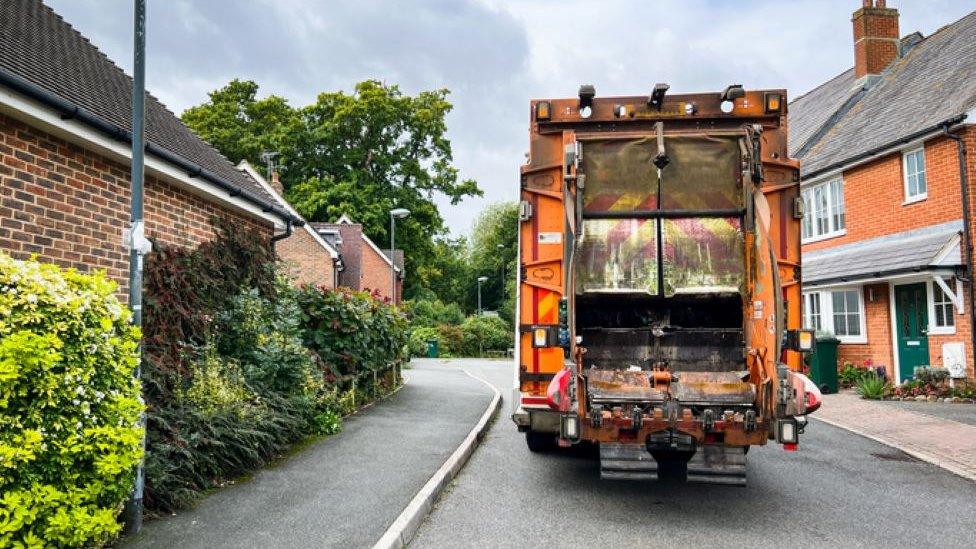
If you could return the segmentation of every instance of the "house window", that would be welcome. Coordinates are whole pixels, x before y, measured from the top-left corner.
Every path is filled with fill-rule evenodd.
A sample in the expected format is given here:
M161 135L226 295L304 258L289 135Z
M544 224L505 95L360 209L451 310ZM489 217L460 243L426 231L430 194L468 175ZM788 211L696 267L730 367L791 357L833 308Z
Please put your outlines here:
M912 202L922 200L927 197L927 186L925 166L924 148L920 148L915 150L907 152L903 154L904 179L906 202Z
M803 190L802 197L804 204L804 218L801 226L802 230L802 238L807 241L826 238L843 234L846 226L843 179L839 178L827 182L811 186Z
M804 297L804 319L806 327L833 333L843 343L867 343L862 292L860 288L851 288L807 293Z
M934 282L928 282L929 290L931 301L929 308L929 314L930 320L929 333L934 334L950 334L955 333L954 317L955 311L955 307L949 295L944 292L940 285ZM950 280L946 283L950 288L958 284L954 280Z
M820 331L822 330L820 295L819 293L811 293L804 296L804 326L809 329Z

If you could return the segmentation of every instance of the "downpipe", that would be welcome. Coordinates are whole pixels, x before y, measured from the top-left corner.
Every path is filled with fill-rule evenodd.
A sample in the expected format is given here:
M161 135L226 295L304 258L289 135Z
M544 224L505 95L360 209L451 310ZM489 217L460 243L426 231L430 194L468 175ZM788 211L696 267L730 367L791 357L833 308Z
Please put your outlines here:
M968 307L970 324L971 346L971 351L976 358L976 311L973 306L976 302L976 291L974 287L976 280L973 269L973 251L967 164L967 153L964 139L950 131L950 124L946 123L943 127L943 135L956 142L960 177L960 188L962 200L962 212L964 224L963 229L963 235L965 250L966 271L969 278L968 285Z

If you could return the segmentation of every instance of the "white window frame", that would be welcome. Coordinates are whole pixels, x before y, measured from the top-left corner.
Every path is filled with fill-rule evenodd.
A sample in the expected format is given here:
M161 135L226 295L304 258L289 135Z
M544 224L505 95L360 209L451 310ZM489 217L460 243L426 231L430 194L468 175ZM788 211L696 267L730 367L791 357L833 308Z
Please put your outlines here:
M903 205L919 202L927 199L927 171L926 167L924 146L904 151L902 155L903 185L905 199ZM916 177L916 186L924 185L925 191L912 195L909 188L911 175ZM915 157L916 167L913 172L909 173L909 158ZM921 158L921 170L917 169Z
M862 286L848 286L846 287L832 287L803 293L804 303L804 309L803 316L805 324L809 321L809 312L806 310L810 294L819 294L821 330L834 334L842 344L868 344L866 325L866 313L864 299L864 291ZM843 335L837 335L834 328L832 292L856 292L857 300L859 327L860 335L855 336Z
M956 332L956 319L953 318L953 326L939 326L936 324L935 305L935 290L938 289L942 291L950 301L946 302L949 306L950 315L960 315L964 314L963 308L957 306L957 302L961 304L965 302L958 298L962 296L961 280L955 279L955 295L948 294L943 287L933 280L926 281L927 288L928 324L927 335L954 335ZM952 289L951 285L946 282L948 288Z
M844 181L841 175L828 180L804 187L801 191L801 195L804 205L804 217L801 223L805 231L808 226L810 232L802 237L802 243L810 243L841 236L846 234L846 203L844 193ZM815 196L818 192L824 197L826 206L824 211L826 226L826 231L818 233L815 215L817 208ZM838 188L840 201L835 195ZM843 220L838 216L843 215Z

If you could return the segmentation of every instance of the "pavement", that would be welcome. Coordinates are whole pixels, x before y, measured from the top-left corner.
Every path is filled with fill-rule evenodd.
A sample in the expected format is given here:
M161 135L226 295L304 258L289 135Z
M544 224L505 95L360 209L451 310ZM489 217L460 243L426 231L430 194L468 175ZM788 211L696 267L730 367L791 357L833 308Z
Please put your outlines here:
M601 480L594 452L581 448L544 454L529 453L522 436L511 422L509 398L487 436L419 530L410 548L518 547L818 547L972 547L971 517L976 516L976 484L893 448L819 421L810 422L797 453L786 452L777 444L753 448L748 455L749 484L746 488L682 483L671 479L657 482L618 482ZM506 397L511 393L513 365L501 363L475 363L462 366L492 382Z
M453 361L414 360L404 374L408 381L398 393L345 420L342 433L313 444L275 466L256 473L249 481L214 492L190 511L147 523L139 535L121 540L120 546L130 548L232 548L371 547L464 439L483 414L494 393L481 382L464 373Z
M976 406L969 404L958 404L910 402L893 402L865 400L852 393L844 392L825 396L822 408L810 416L904 451L916 458L939 466L968 479L976 482Z

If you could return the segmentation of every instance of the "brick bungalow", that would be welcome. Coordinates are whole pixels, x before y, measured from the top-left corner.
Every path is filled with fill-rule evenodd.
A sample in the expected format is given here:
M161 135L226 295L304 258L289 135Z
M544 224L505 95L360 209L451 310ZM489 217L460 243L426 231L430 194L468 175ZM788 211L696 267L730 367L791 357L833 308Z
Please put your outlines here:
M789 104L790 154L801 161L801 186L804 205L802 235L805 325L833 333L840 339L839 360L885 366L891 378L901 381L912 377L915 366L935 365L948 367L959 375L974 376L974 317L972 244L976 174L976 17L975 12L925 38L917 32L900 37L898 11L881 0L868 0L853 14L854 66Z
M38 0L5 0L0 3L0 249L20 259L35 255L41 260L84 271L100 268L119 283L122 297L127 292L128 254L122 243L123 229L129 226L131 78L57 14ZM145 235L168 245L194 247L214 236L213 218L222 218L271 238L303 223L300 218L275 203L273 197L189 129L156 99L147 95L147 141L145 193Z
M338 275L338 285L357 290L375 290L384 298L391 298L391 268L396 270L396 303L402 302L403 284L403 250L395 250L394 261L390 259L389 250L381 250L362 230L362 225L353 221L350 217L344 215L334 223L311 222L310 226L327 242L339 252L344 270Z
M282 261L295 283L301 285L309 284L334 289L337 285L338 275L342 267L339 253L309 225L305 224L297 229L289 236L275 243L275 251ZM272 178L269 183L247 160L242 160L237 167L259 185L267 193L272 196L276 203L297 218L302 218L283 197L284 193L277 172L272 172Z

